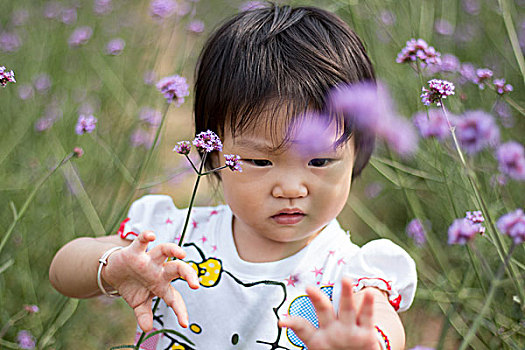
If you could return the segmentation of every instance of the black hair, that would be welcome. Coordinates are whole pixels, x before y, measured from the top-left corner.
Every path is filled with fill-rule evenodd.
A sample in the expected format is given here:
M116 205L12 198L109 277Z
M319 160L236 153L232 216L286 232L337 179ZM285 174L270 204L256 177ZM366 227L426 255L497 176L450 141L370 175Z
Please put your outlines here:
M345 22L330 12L314 7L301 7L279 6L271 3L265 7L239 13L216 29L207 41L200 55L196 70L194 109L196 133L210 129L222 137L224 133L224 127L228 124L233 136L260 126L262 117L265 127L273 128L278 124L278 111L286 110L287 126L296 118L309 112L319 112L335 121L341 136L337 143L343 144L354 137L356 159L354 165L353 177L358 176L368 162L374 147L374 136L352 129L350 121L331 112L327 102L329 91L341 84L351 84L364 81L375 81L374 70L361 41ZM207 169L211 167L211 157L207 157Z

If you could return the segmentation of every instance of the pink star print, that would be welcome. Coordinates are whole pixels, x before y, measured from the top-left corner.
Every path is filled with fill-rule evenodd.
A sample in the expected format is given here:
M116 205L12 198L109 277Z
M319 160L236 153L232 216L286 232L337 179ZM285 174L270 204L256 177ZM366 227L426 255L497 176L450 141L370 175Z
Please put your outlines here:
M218 213L218 211L216 210L214 210L210 212L210 216L215 215L219 214Z
M338 265L342 264L346 264L346 263L342 257L341 259L339 259L337 263Z
M201 243L204 243L208 240L206 236L202 236L200 240L203 242Z
M330 250L329 253L329 255L334 255L335 251L334 250Z
M284 280L287 282L287 286L288 286L292 285L291 286L295 287L295 283L299 281L298 280L296 276L290 275L290 277Z
M165 223L168 224L173 224L173 222L169 217L167 218Z
M175 237L175 239L177 242L180 241L181 235L180 233L179 235Z
M193 228L197 228L198 225L196 221L194 220L192 220L192 224Z
M314 270L310 271L315 273L315 277L319 276L317 275L322 275L323 273L323 268L318 269L315 267L314 266Z
M214 253L217 249L217 246L215 245L212 246L212 250Z

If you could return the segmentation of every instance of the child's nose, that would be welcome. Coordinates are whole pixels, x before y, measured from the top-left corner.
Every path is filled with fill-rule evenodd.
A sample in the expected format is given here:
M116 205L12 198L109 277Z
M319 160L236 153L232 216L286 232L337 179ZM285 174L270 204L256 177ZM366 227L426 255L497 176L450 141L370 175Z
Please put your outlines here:
M291 198L289 199L298 198L302 198L308 196L308 190L306 186L303 181L296 177L290 176L285 176L277 181L272 190L272 195L276 198Z

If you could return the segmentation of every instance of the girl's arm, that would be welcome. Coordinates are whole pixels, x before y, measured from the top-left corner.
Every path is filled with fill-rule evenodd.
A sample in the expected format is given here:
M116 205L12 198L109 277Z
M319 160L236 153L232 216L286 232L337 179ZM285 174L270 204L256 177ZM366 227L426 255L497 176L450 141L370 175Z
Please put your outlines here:
M101 276L107 291L116 289L124 299L134 310L135 316L140 327L147 332L151 330L153 325L153 317L151 307L153 297L157 296L163 299L169 307L173 309L178 318L179 323L183 328L188 326L188 317L186 308L181 296L170 283L174 279L183 278L191 288L197 289L199 284L196 272L193 268L182 260L185 256L184 250L175 243L162 243L147 251L148 244L156 239L152 231L144 231L132 242L121 239L118 235L98 238L80 238L72 241L59 250L52 261L49 274L51 283L58 291L67 296L79 298L87 298L102 294L97 285L97 274L99 263L99 258L109 249L116 246L125 246L125 248L113 252L107 260L107 264L103 267ZM167 261L171 256L177 259Z
M75 239L62 247L56 254L52 261L49 272L49 279L54 288L62 294L69 297L80 298L89 298L103 294L98 287L96 278L99 265L98 259L109 249L118 246L128 246L132 241L122 239L119 235L113 235L104 237L94 238L84 237ZM102 278L103 283L108 291L114 289ZM118 253L118 251L109 256L108 265L113 262L114 255ZM104 266L102 277L107 267Z

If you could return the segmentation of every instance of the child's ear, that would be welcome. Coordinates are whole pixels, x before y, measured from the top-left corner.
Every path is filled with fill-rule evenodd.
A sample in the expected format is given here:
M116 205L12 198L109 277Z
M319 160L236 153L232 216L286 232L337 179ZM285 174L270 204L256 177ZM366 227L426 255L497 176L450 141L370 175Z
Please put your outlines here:
M211 169L214 169L219 167L220 165L219 156L220 158L220 154L218 151L214 151L208 155L210 161Z

